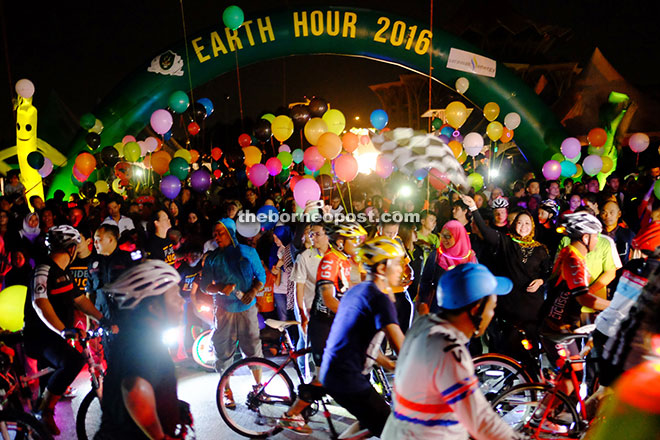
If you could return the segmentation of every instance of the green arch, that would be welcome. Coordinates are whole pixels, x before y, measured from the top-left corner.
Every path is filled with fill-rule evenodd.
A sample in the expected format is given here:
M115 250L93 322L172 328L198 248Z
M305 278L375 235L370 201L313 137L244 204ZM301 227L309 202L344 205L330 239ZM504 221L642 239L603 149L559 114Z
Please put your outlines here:
M479 55L485 54L460 39L440 30L433 30L431 46L425 46L430 34L427 25L388 13L345 7L311 7L246 18L243 26L237 32L218 26L191 37L188 46L191 65L185 66L185 48L183 43L169 50L183 62L183 74L179 76L152 72L148 70L156 58L134 73L115 89L93 113L103 122L102 145L112 145L128 134L136 135L148 124L151 113L156 109L166 107L168 97L174 90L189 90L188 72L190 68L194 88L235 69L236 50L241 66L292 55L329 54L366 57L370 59L396 64L420 73L428 72L430 51L432 47L433 78L445 84L454 84L456 79L463 76L469 79L471 85L465 96L481 108L490 100L499 104L502 117L509 112L518 112L523 120L515 134L517 142L529 160L539 166L558 150L565 132L552 112L526 84L500 63L496 64L494 77L446 68L451 48L458 49ZM71 182L72 161L66 167L59 170L50 188L50 195L57 189L73 192L77 191ZM71 159L86 149L84 137L86 133L81 132L70 149ZM489 67L469 54L466 64L482 69Z

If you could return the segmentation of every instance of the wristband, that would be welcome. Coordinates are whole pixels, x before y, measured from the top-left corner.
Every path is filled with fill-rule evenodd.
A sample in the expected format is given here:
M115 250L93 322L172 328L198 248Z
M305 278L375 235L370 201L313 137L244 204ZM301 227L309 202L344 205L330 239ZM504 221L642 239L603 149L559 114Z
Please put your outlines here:
M469 207L469 211L472 212L477 211L478 209L476 205L471 206Z

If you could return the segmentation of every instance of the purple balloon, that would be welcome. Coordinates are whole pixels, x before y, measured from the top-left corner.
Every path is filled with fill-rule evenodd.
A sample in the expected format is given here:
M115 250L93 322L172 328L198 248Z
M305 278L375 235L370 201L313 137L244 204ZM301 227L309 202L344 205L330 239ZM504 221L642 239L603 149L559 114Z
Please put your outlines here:
M164 177L161 181L160 185L160 189L163 195L170 199L173 199L177 197L181 189L181 182L175 175L169 175Z
M438 137L440 141L446 144L448 144L450 141L449 137L445 135L440 135Z
M152 113L150 120L150 124L156 133L163 135L169 131L172 126L173 122L173 118L171 114L166 110L162 109L158 109Z
M51 160L49 158L45 157L43 166L38 170L39 175L43 178L47 177L52 171L53 169L53 164Z
M319 200L321 196L321 190L317 182L314 179L304 178L297 182L293 191L295 200L298 205L303 208L305 207L308 201L312 201Z
M561 165L558 161L554 160L549 160L543 165L542 172L544 176L547 180L554 180L558 179L561 175Z
M204 192L210 188L211 184L211 176L209 172L204 169L200 169L193 172L191 176L191 185L194 190L198 192Z
M257 187L259 187L266 183L268 179L269 173L267 167L263 164L255 164L248 170L247 175L250 181Z
M581 143L577 138L573 137L569 137L564 140L561 144L561 151L564 156L568 159L572 159L576 157L580 153L581 149Z

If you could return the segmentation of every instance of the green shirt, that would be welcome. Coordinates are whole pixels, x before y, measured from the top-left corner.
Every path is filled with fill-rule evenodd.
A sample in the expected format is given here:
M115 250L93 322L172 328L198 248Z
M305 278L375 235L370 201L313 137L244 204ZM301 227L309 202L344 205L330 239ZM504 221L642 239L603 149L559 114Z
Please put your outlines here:
M616 247L611 239L605 235L600 235L595 249L587 254L585 258L587 267L589 274L589 281L590 285L604 272L619 269L622 265ZM558 251L570 244L571 240L567 235L561 239Z

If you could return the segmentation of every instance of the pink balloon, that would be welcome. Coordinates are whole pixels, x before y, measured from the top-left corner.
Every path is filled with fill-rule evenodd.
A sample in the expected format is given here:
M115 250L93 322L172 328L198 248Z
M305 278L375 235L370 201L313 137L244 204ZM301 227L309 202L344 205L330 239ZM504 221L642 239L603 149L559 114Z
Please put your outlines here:
M542 172L544 176L547 180L554 180L558 179L561 175L561 165L558 161L554 160L549 160L543 165Z
M271 176L275 176L279 174L282 170L283 167L281 161L276 157L272 157L267 160L265 165L268 171Z
M81 182L85 182L89 176L84 174L76 168L75 163L72 169L72 173L77 180Z
M162 109L158 109L151 114L150 123L155 132L162 135L168 132L172 126L173 120L172 115L166 110Z
M321 155L316 146L312 146L305 150L303 158L304 165L308 168L313 171L317 171L322 167L325 162L325 158Z
M139 141L137 142L140 147L141 151L141 157L143 157L147 154L148 150L145 141Z
M388 177L392 174L394 167L392 162L387 156L379 155L377 159L375 173L380 177L384 179Z
M335 175L341 180L345 182L349 182L353 180L357 176L358 172L358 164L356 158L351 154L344 154L337 157L334 161L334 167Z
M286 144L283 144L279 147L278 152L291 152L291 151L290 147Z
M46 177L51 173L53 169L53 165L52 161L48 158L44 158L44 163L42 167L38 170L38 172L42 178Z
M640 153L644 151L648 148L650 140L647 134L643 133L635 133L630 137L629 141L629 145L632 151L636 153Z
M300 207L304 208L307 202L311 200L312 201L319 200L321 195L321 190L317 182L313 179L307 179L303 178L296 183L293 191L295 200Z
M579 155L581 151L581 143L577 138L573 137L569 137L564 140L561 144L561 151L564 156L568 159L572 159Z
M129 142L136 142L136 138L134 136L130 135L127 135L122 138L122 143L125 144Z
M247 176L252 183L256 186L259 187L266 183L268 179L268 174L269 176L268 170L264 164L256 164L249 168L247 172Z
M155 138L150 136L145 139L144 142L148 152L155 152L158 147L158 140Z

